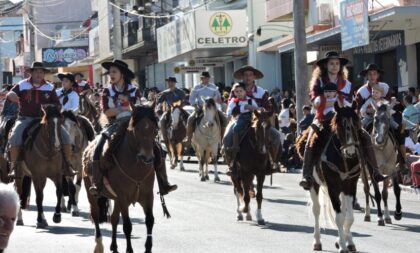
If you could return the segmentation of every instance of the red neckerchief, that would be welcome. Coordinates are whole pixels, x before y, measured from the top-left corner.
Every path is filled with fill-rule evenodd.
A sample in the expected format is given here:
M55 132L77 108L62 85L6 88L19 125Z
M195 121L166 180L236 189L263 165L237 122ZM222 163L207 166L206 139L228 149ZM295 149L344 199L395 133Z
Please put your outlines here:
M247 101L247 98L242 99L236 98L234 98L234 102L237 104L241 101Z
M35 101L38 105L39 101L39 94L38 89L42 87L42 86L46 84L46 80L45 82L44 78L41 82L39 87L35 87L33 84L33 80L32 77L27 80L31 85L32 87L29 91L26 98L27 98L27 101L30 101L32 97L32 91L35 91Z
M326 107L326 99L324 95L320 95L320 104L317 109L316 116L316 118L320 120L321 122L324 118L324 111Z

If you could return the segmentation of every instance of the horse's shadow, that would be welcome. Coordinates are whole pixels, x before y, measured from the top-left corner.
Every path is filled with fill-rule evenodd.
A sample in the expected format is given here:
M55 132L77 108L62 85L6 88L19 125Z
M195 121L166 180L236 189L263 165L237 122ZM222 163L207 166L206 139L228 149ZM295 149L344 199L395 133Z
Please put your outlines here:
M38 230L38 232L43 233L62 234L69 235L73 235L81 237L93 237L95 234L95 230L92 224L92 228L78 227L60 226L59 224L56 226L50 226L44 230ZM104 237L111 237L112 235L112 231L108 229L102 228L101 227L101 232ZM117 234L117 238L121 239L125 239L125 235L123 233L119 232ZM132 239L138 239L142 237L130 235ZM121 232L122 231L122 227L120 227ZM35 226L31 226L34 227L35 229Z
M393 223L395 224L391 225L392 230L403 231L418 233L420 233L420 226L416 225L402 225Z
M295 225L289 224L284 224L269 222L267 222L266 225L261 227L261 229L267 229L279 232L287 232L306 233L313 234L314 230L314 227L310 226ZM320 230L323 235L337 236L337 230L333 229L325 228ZM372 235L367 234L363 234L355 232L352 232L353 237L371 237ZM255 226L259 226L256 223Z
M293 205L298 205L307 206L309 202L301 201L286 199L276 199L264 198L265 201L272 203L284 204Z

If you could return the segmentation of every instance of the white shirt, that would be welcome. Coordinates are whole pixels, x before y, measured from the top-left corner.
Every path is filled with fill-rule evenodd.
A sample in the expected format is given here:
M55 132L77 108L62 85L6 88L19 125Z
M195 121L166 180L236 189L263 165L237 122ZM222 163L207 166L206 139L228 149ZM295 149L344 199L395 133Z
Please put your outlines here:
M279 121L279 125L280 129L282 127L288 127L289 125L289 113L290 113L288 108L284 109L282 109L278 117Z
M333 97L335 98L328 98L326 102L327 105L326 105L324 109L323 114L324 116L328 114L330 112L334 111L334 107L333 104L337 101L337 97ZM321 103L321 97L319 96L315 98L314 102L313 102L315 107L318 107ZM345 103L347 102L346 100ZM330 105L327 104L332 104Z
M231 116L234 109L238 104L240 111L240 113L245 113L250 111L246 109L245 110L245 106L249 104L248 101L250 99L251 99L251 105L255 107L259 107L258 106L255 101L255 100L250 98L251 97L248 97L244 100L242 100L237 103L236 104L235 99L231 99L229 102L227 110L227 116L229 117Z
M62 111L69 110L67 111L72 111L77 114L79 110L79 96L75 91L71 91L67 96L68 97L68 101L63 106L63 101L65 97L66 96L62 96L63 92L63 88L60 88L56 90L57 95L59 98L60 102L62 105Z

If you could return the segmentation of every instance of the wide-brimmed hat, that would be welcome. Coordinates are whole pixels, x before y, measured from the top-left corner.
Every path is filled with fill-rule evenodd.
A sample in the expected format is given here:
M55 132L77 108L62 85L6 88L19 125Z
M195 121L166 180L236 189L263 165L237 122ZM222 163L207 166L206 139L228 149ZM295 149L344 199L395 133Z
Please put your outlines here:
M366 68L358 74L361 75L359 76L365 77L368 72L369 71L373 70L378 72L379 74L383 74L384 72L383 70L379 68L376 64L372 63L368 64Z
M126 78L130 79L134 79L135 76L133 72L129 69L128 64L120 60L115 60L111 62L105 62L101 64L103 68L104 68L109 71L109 69L113 66L117 67L123 74Z
M45 67L43 63L41 62L33 62L31 68L27 69L31 72L36 69L41 69L45 72L50 72L50 70L46 68Z
M57 74L57 76L62 82L64 78L70 79L69 80L73 83L75 83L75 75L73 73L70 72L66 73L61 73Z
M243 80L243 73L246 71L252 71L254 73L255 77L255 79L260 79L264 77L263 73L260 71L251 66L247 65L246 65L235 71L233 75L235 79Z
M211 77L209 72L205 71L203 72L202 72L200 77L202 78L205 77L210 78Z
M177 79L174 77L170 77L164 80L168 82L173 82L177 83Z
M326 84L323 88L324 91L337 91L337 85L334 83L330 82Z
M73 74L75 78L78 74L81 78L84 78L84 75L82 73L78 72L77 72Z
M328 60L333 59L338 59L340 61L340 65L342 66L346 65L349 61L348 59L341 57L340 57L338 53L334 51L330 51L325 54L325 57L317 61L316 65L320 66L328 62Z

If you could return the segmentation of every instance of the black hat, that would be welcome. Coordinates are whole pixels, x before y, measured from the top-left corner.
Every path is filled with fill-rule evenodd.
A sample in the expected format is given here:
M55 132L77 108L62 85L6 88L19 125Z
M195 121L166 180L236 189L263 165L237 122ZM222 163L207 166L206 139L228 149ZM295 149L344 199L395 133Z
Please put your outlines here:
M41 62L33 62L31 68L29 68L30 73L31 72L36 69L41 69L45 71L43 72L50 72L50 70L49 70L46 68L45 68L43 63Z
M376 64L372 63L371 63L369 64L368 64L366 68L358 74L361 75L359 76L365 77L368 72L368 71L373 70L377 71L379 74L383 74L385 72L379 68Z
M246 71L252 71L254 74L256 79L260 79L264 77L263 73L260 71L251 66L247 65L246 65L235 71L233 76L234 76L235 79L242 80L243 78L243 73Z
M75 78L78 74L81 78L84 78L84 75L82 73L78 72L77 72L73 74Z
M349 61L347 59L340 57L338 53L334 51L330 51L325 54L325 57L317 61L316 65L320 66L329 61L327 60L334 59L339 59L340 61L341 66L342 66L346 65Z
M202 73L200 77L205 77L210 78L211 77L209 72L205 71L203 72Z
M118 68L123 74L126 78L131 79L129 80L134 79L135 76L133 72L128 68L128 64L120 60L115 60L111 62L105 62L101 64L103 68L104 68L109 71L110 67L114 66Z
M170 77L166 79L164 79L168 82L173 82L177 83L177 79L174 77Z
M337 85L334 83L330 82L326 84L323 88L324 91L337 91Z
M68 79L73 83L75 83L75 75L69 72L67 73L61 73L57 74L57 76L62 82L63 78L67 78Z

